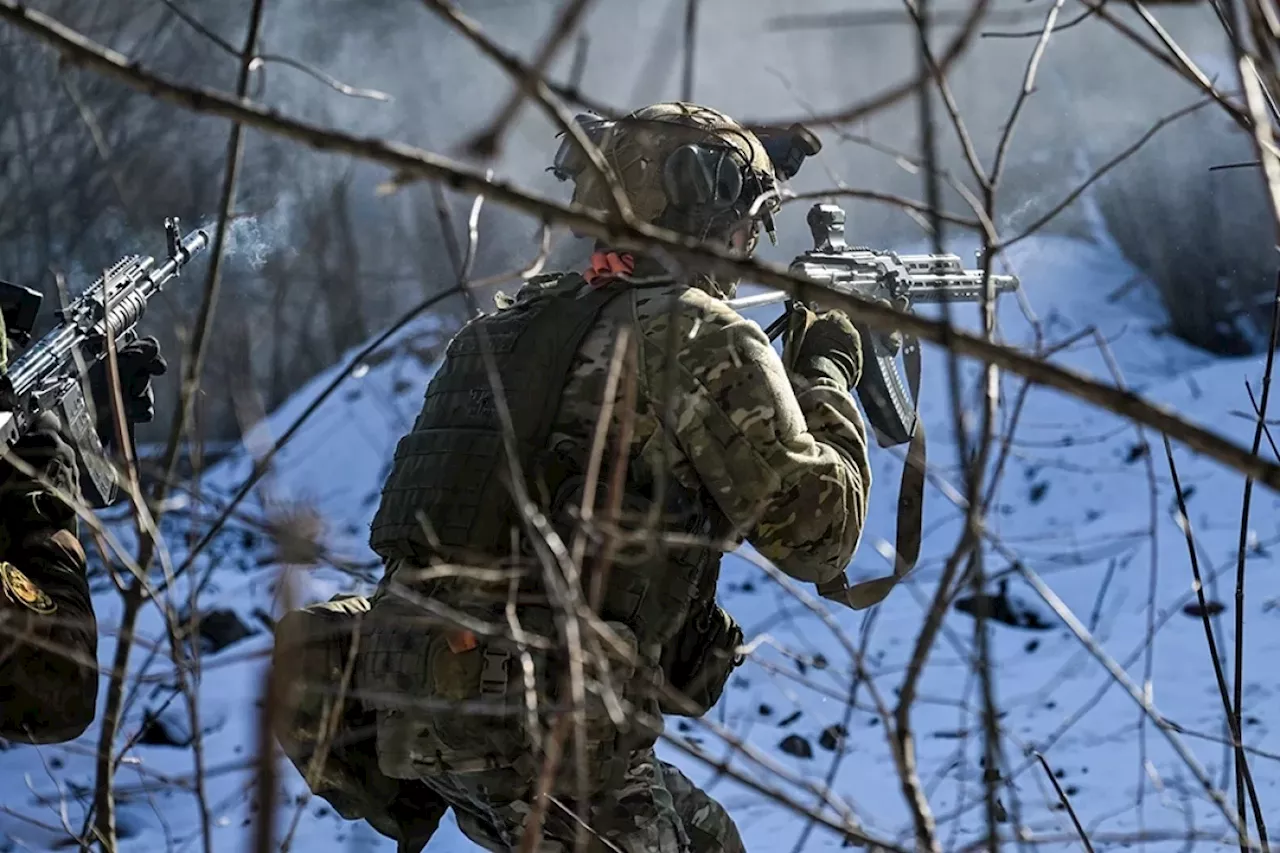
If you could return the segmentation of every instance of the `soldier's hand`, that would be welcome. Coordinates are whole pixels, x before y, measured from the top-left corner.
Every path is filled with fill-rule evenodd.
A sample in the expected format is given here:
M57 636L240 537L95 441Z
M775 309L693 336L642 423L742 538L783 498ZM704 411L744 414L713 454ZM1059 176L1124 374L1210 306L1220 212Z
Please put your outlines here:
M64 437L57 416L47 412L40 415L20 441L9 452L34 470L34 476L26 474L6 457L0 457L0 515L10 530L29 530L39 528L63 528L71 525L75 517L73 508L55 495L51 485L74 500L79 497L78 470L74 449Z
M148 423L154 418L154 393L152 387L152 377L165 374L168 364L160 352L159 342L153 337L144 337L123 346L116 352L120 378L120 394L125 418L132 423ZM115 436L112 405L112 391L108 382L107 360L103 358L89 370L90 387L96 411L96 421L99 437L104 447L113 445Z
M847 314L839 310L829 310L819 314L806 307L797 304L793 307L784 354L790 369L807 378L828 377L851 390L861 377L862 355L860 336Z

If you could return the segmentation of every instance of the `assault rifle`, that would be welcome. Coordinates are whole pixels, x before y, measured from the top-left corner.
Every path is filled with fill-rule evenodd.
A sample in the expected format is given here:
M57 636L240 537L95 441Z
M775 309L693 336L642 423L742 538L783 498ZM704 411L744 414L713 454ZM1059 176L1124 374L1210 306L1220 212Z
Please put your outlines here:
M842 292L908 309L917 303L978 302L984 298L983 272L964 269L958 256L951 254L899 255L893 252L846 245L844 233L845 212L835 204L814 204L807 216L815 247L794 259L788 270ZM862 339L863 373L855 391L882 448L909 443L916 429L916 405L904 384L897 365L898 347L892 335L858 325L856 315L852 317ZM730 305L738 310L781 302L791 303L792 297L784 292L769 292L730 301ZM990 278L997 294L1013 291L1020 285L1016 276L991 274ZM781 333L786 326L786 314L769 328L771 339Z
M71 303L55 313L59 324L13 361L0 379L0 452L10 449L29 429L41 412L54 411L74 443L81 471L81 487L85 501L95 507L108 506L114 499L116 483L114 468L106 458L86 402L81 381L81 362L86 369L107 356L108 334L118 349L137 338L135 328L152 297L209 243L208 235L200 229L180 237L178 219L165 219L168 256L158 266L155 258L129 254L117 262ZM32 327L41 303L40 292L0 281L0 304L8 336L20 346L30 342Z
M924 430L918 419L915 399L919 389L920 352L914 337L902 343L899 336L874 330L859 323L856 311L850 314L861 340L863 368L855 392L881 447L889 447L910 443L899 491L894 570L891 576L866 580L850 586L844 574L818 588L819 595L858 610L878 604L914 566L920 552L925 472L926 468ZM907 310L918 303L975 302L984 299L984 277L982 272L964 269L958 256L950 254L905 255L846 244L844 234L845 212L836 204L813 205L807 216L815 247L794 259L788 271L848 294ZM772 340L789 326L793 298L786 292L770 292L731 301L730 306L740 309L785 302L788 310L766 330ZM1020 285L1016 276L990 275L990 282L997 294L1014 290ZM896 362L901 349L909 380L905 385Z

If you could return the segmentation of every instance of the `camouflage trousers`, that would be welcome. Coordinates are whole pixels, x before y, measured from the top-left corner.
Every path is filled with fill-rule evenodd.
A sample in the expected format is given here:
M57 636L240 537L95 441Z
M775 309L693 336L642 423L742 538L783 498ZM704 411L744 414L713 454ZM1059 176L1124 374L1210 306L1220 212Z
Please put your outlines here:
M593 796L587 815L588 852L597 853L742 853L745 849L735 825L723 807L695 785L674 766L658 760L652 749L633 752L618 787ZM490 852L517 850L525 823L534 809L527 799L495 802L490 792L510 787L502 769L483 772L426 777L421 780L452 806L460 829L474 842ZM547 809L540 853L567 853L572 850L580 827L574 803L558 798Z

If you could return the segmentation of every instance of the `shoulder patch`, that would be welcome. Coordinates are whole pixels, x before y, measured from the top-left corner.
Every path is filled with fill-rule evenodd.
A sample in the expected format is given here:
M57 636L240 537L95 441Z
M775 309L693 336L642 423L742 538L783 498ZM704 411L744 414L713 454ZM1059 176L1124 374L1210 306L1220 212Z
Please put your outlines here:
M0 586L8 599L40 615L48 615L56 611L57 607L51 598L22 572L10 563L0 560Z

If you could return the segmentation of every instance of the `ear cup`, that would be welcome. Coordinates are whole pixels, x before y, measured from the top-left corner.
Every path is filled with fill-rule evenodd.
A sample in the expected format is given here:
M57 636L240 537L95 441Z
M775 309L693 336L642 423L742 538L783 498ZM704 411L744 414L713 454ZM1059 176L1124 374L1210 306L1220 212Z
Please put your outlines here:
M713 148L689 143L677 149L668 156L663 166L663 187L669 203L683 210L728 208L738 201L744 187L741 167L728 148Z

